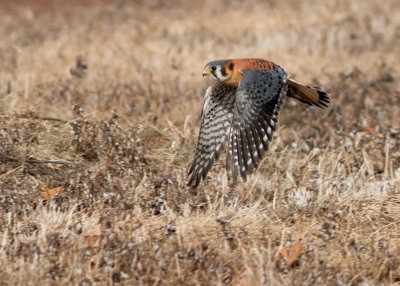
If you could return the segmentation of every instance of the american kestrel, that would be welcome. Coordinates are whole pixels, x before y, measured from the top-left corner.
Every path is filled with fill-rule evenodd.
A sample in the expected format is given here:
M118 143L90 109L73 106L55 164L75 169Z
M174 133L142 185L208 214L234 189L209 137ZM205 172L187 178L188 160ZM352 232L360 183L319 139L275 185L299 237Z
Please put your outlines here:
M321 107L326 107L329 102L328 94L319 88L301 84L289 78L288 74L278 65L270 61L259 59L229 59L209 62L204 68L203 76L209 76L217 81L206 90L202 111L200 130L194 160L189 172L190 179L188 184L196 188L201 180L205 178L213 163L220 155L228 142L228 150L226 158L226 170L232 169L233 182L237 181L238 174L245 180L247 175L252 173L258 166L268 148L269 143L276 128L279 113L284 103L285 96L292 97L304 103Z

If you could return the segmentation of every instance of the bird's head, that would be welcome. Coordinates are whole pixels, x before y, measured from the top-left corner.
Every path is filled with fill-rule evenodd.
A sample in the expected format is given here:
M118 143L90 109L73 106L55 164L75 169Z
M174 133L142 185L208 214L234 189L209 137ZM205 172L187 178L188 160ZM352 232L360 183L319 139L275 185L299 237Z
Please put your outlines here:
M218 61L213 61L208 63L205 67L203 73L203 77L205 76L209 76L214 79L224 82L229 81L231 78L233 74L234 70L234 65L231 60L216 60Z

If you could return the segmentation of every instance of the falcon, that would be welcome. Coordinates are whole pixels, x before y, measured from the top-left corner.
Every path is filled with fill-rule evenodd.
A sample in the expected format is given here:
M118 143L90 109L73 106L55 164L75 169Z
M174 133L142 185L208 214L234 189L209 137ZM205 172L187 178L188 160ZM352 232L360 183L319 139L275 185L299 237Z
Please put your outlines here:
M219 159L220 155L228 145L226 160L226 170L232 170L233 183L236 183L239 175L245 182L247 175L251 174L257 168L267 149L277 125L278 117L286 96L294 98L306 104L321 107L327 107L330 101L328 94L319 88L301 84L295 81L278 65L270 61L256 58L252 59L238 59L220 60L209 62L204 69L203 74L216 80L206 91L202 111L200 129L194 159L189 172L190 179L187 184L195 188L204 180L214 161Z

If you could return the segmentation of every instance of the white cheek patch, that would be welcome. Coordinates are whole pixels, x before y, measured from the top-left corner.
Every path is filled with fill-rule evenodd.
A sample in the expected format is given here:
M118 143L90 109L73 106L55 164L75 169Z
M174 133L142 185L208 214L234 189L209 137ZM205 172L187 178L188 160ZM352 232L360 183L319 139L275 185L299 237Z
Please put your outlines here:
M216 71L215 72L216 77L221 81L224 81L228 79L228 75L226 73L225 77L221 72L221 67L218 67Z

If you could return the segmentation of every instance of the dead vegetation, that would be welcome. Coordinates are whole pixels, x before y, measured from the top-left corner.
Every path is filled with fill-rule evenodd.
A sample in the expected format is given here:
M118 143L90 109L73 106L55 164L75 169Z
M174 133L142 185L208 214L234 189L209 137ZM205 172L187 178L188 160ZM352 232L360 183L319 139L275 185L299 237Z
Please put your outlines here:
M13 5L1 12L0 77L0 273L2 284L45 285L63 284L94 285L112 284L139 285L394 285L400 284L400 91L398 63L400 59L400 6L398 1L302 1L230 2L149 1L141 4L126 2L62 11L39 11ZM201 77L202 67L208 60L249 56L273 59L300 81L327 87L335 103L326 111L310 108L288 100L280 118L280 125L266 158L256 174L234 186L225 171L223 160L216 163L205 182L195 191L186 187L185 182L197 137L202 98L207 84Z

